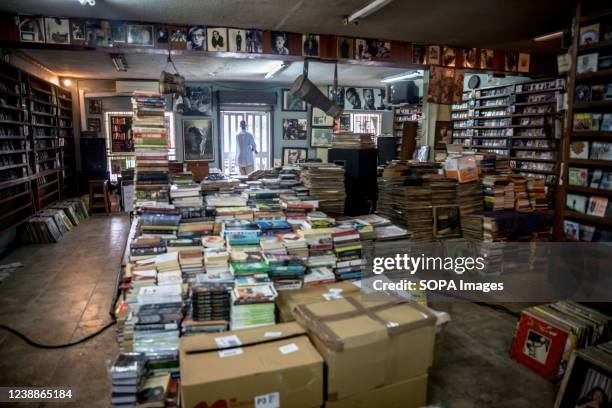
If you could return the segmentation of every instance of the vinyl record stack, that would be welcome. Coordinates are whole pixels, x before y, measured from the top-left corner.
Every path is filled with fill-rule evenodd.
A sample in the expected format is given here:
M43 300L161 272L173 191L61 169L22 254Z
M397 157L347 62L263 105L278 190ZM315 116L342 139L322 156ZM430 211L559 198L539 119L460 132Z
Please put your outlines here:
M365 133L341 132L337 132L333 134L332 148L368 149L375 149L376 147L372 139L372 135Z
M393 210L393 214L392 221L408 229L412 240L429 241L433 239L433 217L431 201L431 188L427 179L420 176L415 177L409 177L401 187L394 189L392 194L393 202L392 206Z
M158 203L168 203L169 197L167 134L164 115L165 109L165 102L161 94L136 91L132 94L132 103L134 114L132 129L135 148L136 163L135 172L136 207Z
M305 186L309 189L311 195L315 197L319 200L319 210L327 213L338 214L344 214L344 208L346 195L344 181L344 169L340 166L334 164L322 163L305 163L301 176Z

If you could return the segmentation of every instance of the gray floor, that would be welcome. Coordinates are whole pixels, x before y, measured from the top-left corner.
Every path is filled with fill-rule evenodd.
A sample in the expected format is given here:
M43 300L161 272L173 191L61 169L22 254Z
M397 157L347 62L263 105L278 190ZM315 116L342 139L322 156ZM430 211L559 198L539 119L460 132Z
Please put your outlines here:
M23 246L2 260L2 264L18 261L26 265L0 284L0 323L10 325L40 343L57 344L73 341L97 330L109 321L108 311L113 294L114 282L129 229L128 217L95 216L85 221L56 244ZM436 309L448 311L452 318L443 335L430 378L430 402L446 408L551 408L557 388L508 358L508 353L515 325L515 318L502 312L468 303L436 303ZM110 384L107 372L117 352L114 327L86 343L66 349L43 350L30 347L14 336L0 329L0 386L68 386L75 389L77 400L72 406L109 407ZM20 408L37 404L18 404Z

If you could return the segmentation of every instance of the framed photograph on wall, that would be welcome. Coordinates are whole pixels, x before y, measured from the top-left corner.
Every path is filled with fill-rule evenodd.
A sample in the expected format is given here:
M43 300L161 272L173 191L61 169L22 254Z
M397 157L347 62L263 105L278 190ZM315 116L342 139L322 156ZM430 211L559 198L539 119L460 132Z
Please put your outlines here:
M125 43L127 38L126 28L126 24L122 22L118 21L113 21L110 26L111 34L111 39L113 44L118 43Z
M314 148L328 148L332 147L333 135L333 128L322 128L312 127L311 130L310 145Z
M350 131L351 129L351 118L350 113L342 113L339 117L339 127L340 131Z
M153 25L129 24L127 32L127 43L131 45L146 46L153 46L154 33L154 29Z
M91 114L101 114L102 112L102 100L98 99L89 99L88 106L88 113Z
M209 118L207 119L183 119L183 149L185 161L214 161L213 125L213 120Z
M283 119L283 131L282 140L306 140L307 123L307 119Z
M101 119L99 118L88 118L87 121L87 130L91 132L100 132L101 130Z
M187 86L184 98L183 99L183 114L187 116L211 116L212 112L212 90L210 86Z
M47 43L60 44L70 44L70 24L69 19L61 18L57 18L45 17L45 25L46 39Z
M19 16L19 20L20 42L28 42L41 43L45 42L45 32L44 19L41 17Z
M334 122L334 118L328 115L320 109L312 106L311 121L311 126L332 127Z
M70 19L71 42L80 44L85 42L86 38L86 31L85 20L81 19Z
M344 59L352 59L354 54L353 47L354 40L352 38L344 37L337 37L337 57Z
M282 89L282 98L283 102L282 109L284 111L292 111L307 112L307 106L306 102L298 98L291 95L289 89Z
M219 27L215 27L213 28L207 28L207 35L208 39L207 48L208 51L217 51L222 52L228 50L227 29Z
M300 162L304 162L307 158L308 148L303 148L283 147L282 154L282 165L291 165L296 164Z

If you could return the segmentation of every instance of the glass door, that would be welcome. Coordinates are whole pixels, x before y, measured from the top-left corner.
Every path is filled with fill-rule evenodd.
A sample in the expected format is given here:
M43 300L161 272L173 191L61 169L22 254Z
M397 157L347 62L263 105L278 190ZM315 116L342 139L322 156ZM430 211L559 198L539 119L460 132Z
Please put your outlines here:
M222 153L221 162L222 171L226 174L236 174L240 172L236 163L236 153L237 147L236 135L241 132L240 125L241 120L245 120L247 124L247 131L253 135L257 146L258 154L254 155L254 162L255 170L266 169L270 167L271 151L270 113L263 111L249 111L221 110Z

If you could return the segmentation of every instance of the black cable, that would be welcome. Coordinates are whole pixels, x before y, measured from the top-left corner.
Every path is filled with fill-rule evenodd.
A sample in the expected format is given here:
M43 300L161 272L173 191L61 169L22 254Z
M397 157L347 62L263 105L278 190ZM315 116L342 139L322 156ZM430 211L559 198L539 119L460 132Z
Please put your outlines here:
M44 349L58 349L70 347L83 343L100 334L115 324L116 323L115 319L103 327L96 332L89 335L81 339L71 343L62 344L54 345L48 345L39 343L30 339L20 332L6 325L0 324L0 328L9 332L21 339L29 345L33 347Z

